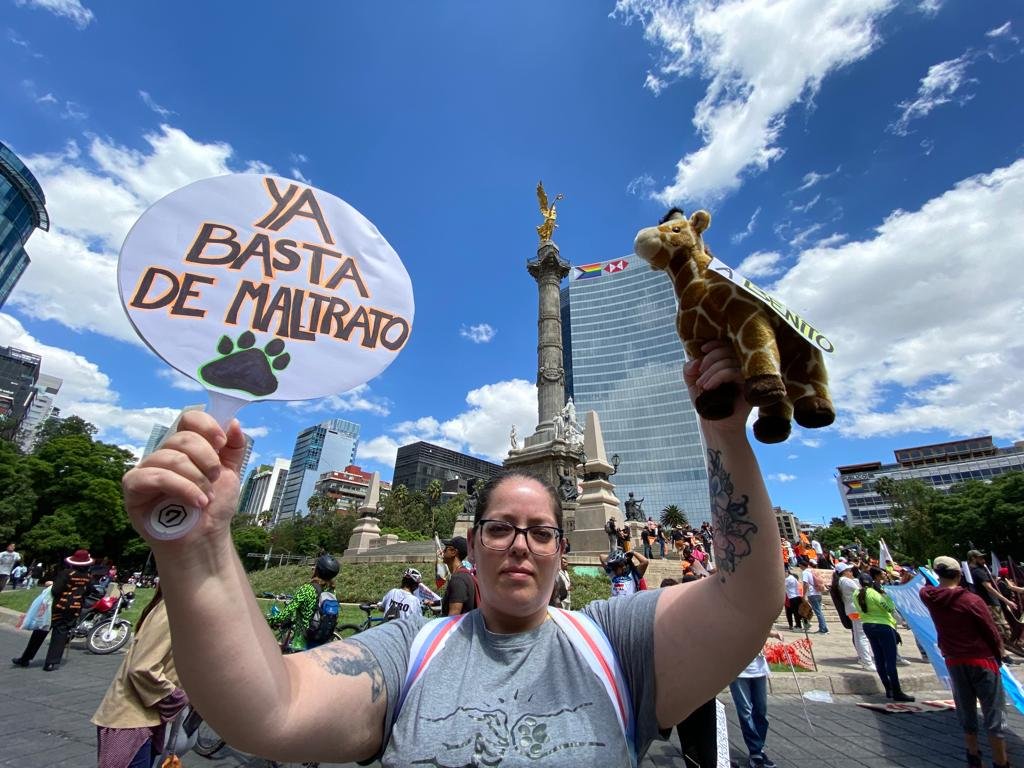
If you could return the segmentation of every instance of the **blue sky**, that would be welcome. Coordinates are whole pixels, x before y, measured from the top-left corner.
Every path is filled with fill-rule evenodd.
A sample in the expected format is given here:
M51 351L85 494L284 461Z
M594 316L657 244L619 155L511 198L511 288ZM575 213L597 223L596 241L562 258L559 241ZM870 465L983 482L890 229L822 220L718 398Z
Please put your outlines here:
M655 222L670 204L712 212L706 240L717 256L780 296L827 333L839 350L828 362L840 418L831 429L797 433L785 445L757 447L774 502L811 521L843 514L833 476L837 465L892 458L892 449L988 433L1002 446L1024 437L1024 341L1020 338L1024 192L1021 14L1017 3L872 0L740 0L577 2L349 4L312 3L287 9L275 4L116 4L77 0L0 0L0 138L25 158L44 186L53 227L28 241L33 263L0 316L0 341L44 354L43 371L66 379L58 405L99 425L102 439L139 449L155 420L168 424L179 408L204 398L139 344L117 303L116 254L129 227L149 203L190 181L232 171L263 170L311 182L351 203L374 222L400 255L413 279L417 316L411 340L396 362L368 386L318 402L252 404L240 416L256 441L257 462L289 455L298 429L336 415L363 425L357 463L390 478L396 446L420 438L500 461L512 422L526 435L536 423L536 289L524 266L537 247L535 182L564 195L555 239L564 257L577 265L628 255L636 230Z

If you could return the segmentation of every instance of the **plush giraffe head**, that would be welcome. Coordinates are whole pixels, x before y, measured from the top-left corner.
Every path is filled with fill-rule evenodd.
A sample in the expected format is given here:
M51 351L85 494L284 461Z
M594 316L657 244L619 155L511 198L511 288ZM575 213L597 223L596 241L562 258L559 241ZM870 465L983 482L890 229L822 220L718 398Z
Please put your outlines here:
M710 215L701 209L687 219L682 209L672 208L657 226L644 228L635 236L634 251L654 269L666 271L673 283L677 300L676 329L690 359L701 356L704 343L713 339L731 343L743 377L743 395L749 403L760 408L753 432L758 440L769 443L784 441L789 435L793 418L806 429L827 426L836 417L827 389L827 375L820 351L787 325L759 298L710 268L713 260L702 239L710 224ZM695 399L695 409L704 419L718 420L732 414L738 390L735 384L727 383L703 392Z
M696 211L688 221L684 212L678 208L672 208L662 219L658 226L641 229L634 242L634 251L649 263L652 269L666 269L672 256L678 252L684 252L691 258L696 255L704 253L702 234L710 225L710 214L703 210Z

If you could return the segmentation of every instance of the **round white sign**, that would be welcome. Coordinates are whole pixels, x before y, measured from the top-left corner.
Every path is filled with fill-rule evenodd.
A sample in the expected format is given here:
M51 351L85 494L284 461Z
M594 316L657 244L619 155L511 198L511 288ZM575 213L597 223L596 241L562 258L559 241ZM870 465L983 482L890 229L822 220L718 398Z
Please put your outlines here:
M198 181L165 196L141 215L123 244L118 265L119 292L128 317L143 340L165 361L211 390L245 401L309 399L346 391L372 379L393 361L410 338L414 309L411 281L402 261L372 223L341 199L308 185L273 176L240 173Z

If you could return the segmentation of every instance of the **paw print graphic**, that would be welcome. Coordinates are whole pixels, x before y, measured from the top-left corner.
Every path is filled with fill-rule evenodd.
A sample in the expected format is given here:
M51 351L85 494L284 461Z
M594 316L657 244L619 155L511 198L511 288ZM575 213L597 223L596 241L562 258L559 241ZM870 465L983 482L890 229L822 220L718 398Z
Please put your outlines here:
M278 389L278 378L274 371L283 371L290 362L290 355L284 351L285 342L275 337L262 348L256 347L256 337L251 331L245 331L235 341L225 334L221 337L217 346L218 357L199 367L199 376L202 381L218 388L239 390L254 396L267 396Z

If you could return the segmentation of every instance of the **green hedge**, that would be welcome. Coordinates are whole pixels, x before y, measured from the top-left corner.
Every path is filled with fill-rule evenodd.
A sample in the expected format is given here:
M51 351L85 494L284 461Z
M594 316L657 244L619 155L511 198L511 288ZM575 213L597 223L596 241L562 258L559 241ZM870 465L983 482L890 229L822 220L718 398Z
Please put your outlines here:
M387 591L400 585L402 574L409 564L401 563L368 563L364 564L343 564L335 586L339 601L353 603L379 601ZM283 566L249 573L250 583L257 597L266 591L275 594L293 594L296 589L309 580L311 569L307 566ZM610 593L610 584L606 576L587 576L573 573L570 567L570 577L573 585L572 604L574 609L580 609L594 600L607 598ZM411 564L422 572L427 585L433 587L433 563Z

